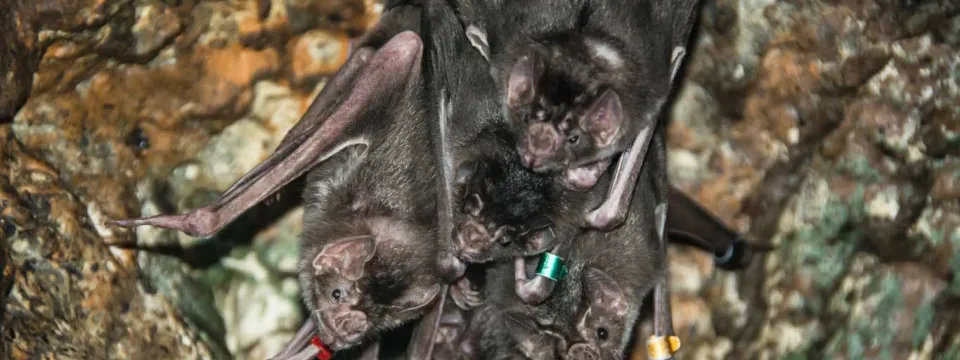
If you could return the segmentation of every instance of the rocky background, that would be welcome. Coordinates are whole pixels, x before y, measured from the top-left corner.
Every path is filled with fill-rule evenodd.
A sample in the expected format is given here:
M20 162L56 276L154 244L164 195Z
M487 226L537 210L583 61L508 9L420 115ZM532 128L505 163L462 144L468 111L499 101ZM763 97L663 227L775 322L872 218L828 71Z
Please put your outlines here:
M301 213L295 204L277 203L248 215L210 240L144 227L134 232L105 226L109 219L178 212L206 203L269 154L345 58L348 40L376 21L380 6L377 0L1 0L0 11L0 239L1 359L194 359L223 358L262 359L276 352L304 319L294 272ZM953 0L704 0L699 36L673 115L670 131L670 178L728 223L774 249L739 274L715 270L708 255L682 246L670 248L674 317L683 346L678 359L960 359L960 99L960 2ZM640 325L639 340L650 334L649 320Z

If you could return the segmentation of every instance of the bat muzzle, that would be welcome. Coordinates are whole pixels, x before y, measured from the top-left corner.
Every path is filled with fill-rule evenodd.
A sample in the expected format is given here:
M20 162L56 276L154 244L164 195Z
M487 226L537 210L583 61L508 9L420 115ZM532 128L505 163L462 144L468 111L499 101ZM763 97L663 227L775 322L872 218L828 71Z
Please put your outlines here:
M327 313L321 313L318 331L321 337L327 339L327 344L331 349L339 350L359 343L370 327L366 316L363 312L355 310L349 310L335 315L331 315Z
M598 351L594 346L583 343L572 345L568 352L567 358L571 360L600 360L600 356Z

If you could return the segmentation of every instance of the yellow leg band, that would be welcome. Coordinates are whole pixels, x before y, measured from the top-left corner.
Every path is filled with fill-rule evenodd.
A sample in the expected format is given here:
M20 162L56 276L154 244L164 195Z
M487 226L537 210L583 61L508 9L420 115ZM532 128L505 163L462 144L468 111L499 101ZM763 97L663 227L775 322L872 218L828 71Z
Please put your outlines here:
M666 337L662 336L652 336L648 338L648 352L650 360L661 360L670 358L680 347L681 345L679 338L675 336L670 336Z

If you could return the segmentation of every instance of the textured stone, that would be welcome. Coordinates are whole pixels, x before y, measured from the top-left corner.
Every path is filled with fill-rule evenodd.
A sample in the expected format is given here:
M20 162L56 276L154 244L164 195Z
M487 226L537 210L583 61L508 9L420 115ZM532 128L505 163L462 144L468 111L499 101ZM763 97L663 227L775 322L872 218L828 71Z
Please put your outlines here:
M5 358L24 359L60 357L73 358L211 358L210 348L198 341L198 335L172 310L169 301L151 290L151 283L139 281L138 270L125 263L124 258L133 255L130 251L110 248L104 243L91 224L85 205L63 188L61 180L48 164L28 153L13 136L8 125L0 129L0 158L5 159L0 184L5 199L16 199L4 205L4 238L9 247L11 263L16 270L13 279L13 287L7 298L2 341L8 346ZM7 279L11 272L5 267L3 276Z
M37 33L33 23L36 12L29 5L29 1L21 0L11 0L0 3L0 50L0 71L3 75L0 79L0 123L6 123L12 121L14 115L26 100L33 82L33 75L39 63L41 52L38 45Z
M381 4L365 0L245 0L201 1L119 0L42 1L0 0L0 72L0 117L3 145L0 166L0 294L9 294L2 315L3 359L43 358L44 354L73 358L263 358L278 349L304 318L294 274L300 211L285 199L256 208L213 238L203 239L146 227L131 231L105 226L110 219L181 211L205 204L273 150L346 56L346 40L374 22ZM960 116L960 3L955 1L721 0L704 2L700 30L668 130L670 180L755 243L774 246L747 270L732 273L714 268L710 256L688 247L670 246L674 323L684 344L677 359L951 359L960 356ZM645 359L644 340L651 330L649 313L638 326L636 359ZM143 252L107 245L141 245Z

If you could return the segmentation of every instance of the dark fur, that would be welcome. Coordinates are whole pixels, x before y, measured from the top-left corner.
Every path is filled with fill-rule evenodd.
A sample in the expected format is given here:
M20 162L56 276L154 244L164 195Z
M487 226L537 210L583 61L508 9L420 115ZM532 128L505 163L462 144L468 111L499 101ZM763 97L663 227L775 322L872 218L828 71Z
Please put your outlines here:
M358 123L348 131L368 140L370 146L363 151L360 147L350 148L337 154L308 173L305 195L304 229L301 242L301 258L298 271L305 300L317 323L320 336L333 349L349 347L383 331L397 327L418 317L439 292L440 281L435 272L436 238L434 162L428 160L431 152L424 105L420 100L422 84L420 77L403 90L394 92L367 107ZM376 244L375 251L369 261L362 262L362 277L353 282L337 271L317 272L314 261L324 248L341 239L373 234ZM345 340L327 325L347 311L359 311L366 315L367 326L362 336ZM404 8L404 17L420 15ZM339 290L340 300L334 300L333 290ZM389 39L393 35L383 30L382 36ZM408 24L417 22L406 20L397 23ZM319 320L326 311L327 321ZM347 259L356 254L344 252Z
M669 92L670 59L673 48L672 26L655 13L657 2L642 2L619 0L521 2L492 0L457 0L465 26L476 24L487 34L492 74L498 85L500 98L507 99L511 71L522 57L532 57L539 68L533 99L516 104L503 100L504 112L518 141L518 149L521 154L528 154L527 134L531 124L545 122L553 125L563 140L579 135L577 144L564 143L562 150L554 156L544 159L537 170L546 171L585 165L611 156L629 146L640 126L636 121L624 121L616 140L609 146L597 146L590 136L585 136L588 126L580 120L604 90L611 89L619 96L625 119L637 119L662 94ZM602 44L619 54L622 65L614 66L589 45L591 41Z

